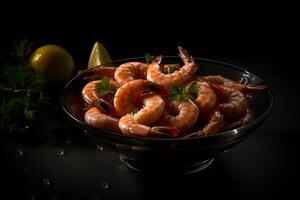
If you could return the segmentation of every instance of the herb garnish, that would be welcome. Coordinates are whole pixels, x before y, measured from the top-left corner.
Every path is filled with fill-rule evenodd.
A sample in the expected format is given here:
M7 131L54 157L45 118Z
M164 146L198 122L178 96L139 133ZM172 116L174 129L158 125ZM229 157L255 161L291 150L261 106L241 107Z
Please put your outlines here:
M180 69L180 65L177 63L175 64L165 64L163 67L163 73L168 74L170 74ZM149 64L154 60L155 56L148 53L145 53L145 60L146 64L150 65Z
M196 95L197 94L199 89L196 82L192 82L192 84L188 87L186 88L182 86L171 86L169 89L169 99L172 101L182 100L186 100L189 99L194 100Z
M27 38L25 38L19 42L16 42L13 47L13 50L12 55L16 57L17 59L18 57L21 61L25 61L24 58L25 58L31 53L32 53L33 42L32 42Z
M176 71L180 69L180 66L177 62L177 64L165 64L164 67L165 67L163 71L163 73L167 74L171 74Z
M148 53L145 53L145 58L146 64L148 64L152 63L152 62L155 57L155 56Z
M100 81L95 84L95 87L99 97L102 97L107 94L114 94L115 92L113 88L111 87L110 83L110 79L107 77L103 77Z
M23 132L27 129L32 127L39 128L47 124L47 117L44 116L50 108L50 99L46 93L46 79L42 76L35 73L27 61L27 58L32 51L32 43L27 39L25 39L13 46L11 54L0 60L0 131L9 132Z

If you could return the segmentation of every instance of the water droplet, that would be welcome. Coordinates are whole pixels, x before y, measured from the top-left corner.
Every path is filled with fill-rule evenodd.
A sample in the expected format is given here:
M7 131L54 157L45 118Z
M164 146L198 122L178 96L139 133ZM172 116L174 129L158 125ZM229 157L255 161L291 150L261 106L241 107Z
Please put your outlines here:
M100 145L97 145L97 150L102 151L105 149Z
M23 156L24 153L22 149L16 149L17 155L19 156Z
M88 130L86 130L82 131L86 134L88 133Z
M65 155L65 151L62 149L58 149L57 151L57 155L60 156L61 156Z
M46 186L50 186L51 185L50 180L49 178L44 178L43 180L43 184Z
M95 196L91 199L94 200L101 200L99 196Z
M111 186L107 183L109 182L105 181L101 183L101 187L105 189L109 189Z
M71 143L71 139L70 138L66 138L66 144L70 144Z

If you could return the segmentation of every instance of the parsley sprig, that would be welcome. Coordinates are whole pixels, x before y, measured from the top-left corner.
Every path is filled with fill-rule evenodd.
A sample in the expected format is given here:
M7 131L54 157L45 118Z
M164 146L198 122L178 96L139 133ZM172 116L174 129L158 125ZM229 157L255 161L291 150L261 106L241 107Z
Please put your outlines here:
M20 59L20 61L23 61L27 62L23 59L25 58L32 53L33 42L28 39L29 38L25 38L22 40L14 43L12 54L15 58Z
M170 74L180 69L180 65L177 63L173 64L167 64L163 65L163 69L162 72L166 74ZM154 61L155 56L150 54L146 52L145 55L145 63L148 64L152 63L153 59Z
M50 108L51 103L50 98L47 94L46 89L46 79L42 76L35 73L27 61L28 56L32 51L32 43L28 39L24 39L13 46L11 54L2 57L0 61L0 132L24 132L26 129L34 127L38 129L47 124L47 125L51 124L46 116L44 116Z
M145 60L146 64L150 64L153 60L155 57L155 56L150 54L146 52L145 55Z
M180 69L180 65L178 63L176 64L166 64L164 65L165 67L166 68L162 71L166 74L171 74L176 71Z
M100 81L95 84L95 87L99 97L103 97L105 95L110 94L114 94L115 92L115 91L111 85L110 83L110 79L107 77L103 77Z
M169 89L169 98L171 101L186 100L188 99L193 100L195 99L199 89L196 82L192 82L192 83L189 87L179 86L171 86Z

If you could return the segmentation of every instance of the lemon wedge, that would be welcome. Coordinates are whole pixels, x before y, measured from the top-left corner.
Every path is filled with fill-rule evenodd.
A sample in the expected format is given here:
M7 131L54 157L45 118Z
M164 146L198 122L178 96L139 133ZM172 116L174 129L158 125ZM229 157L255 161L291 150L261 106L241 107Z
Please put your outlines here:
M100 42L96 41L91 52L88 63L88 68L92 68L99 65L110 63L112 62L111 58L107 50L106 49Z

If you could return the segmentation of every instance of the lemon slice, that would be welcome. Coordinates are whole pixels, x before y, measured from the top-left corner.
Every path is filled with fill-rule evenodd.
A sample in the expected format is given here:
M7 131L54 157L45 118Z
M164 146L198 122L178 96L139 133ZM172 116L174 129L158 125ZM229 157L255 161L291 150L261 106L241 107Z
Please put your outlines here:
M104 64L111 63L112 61L110 56L107 50L106 49L100 42L96 41L91 52L88 63L88 68L92 68L99 65Z

